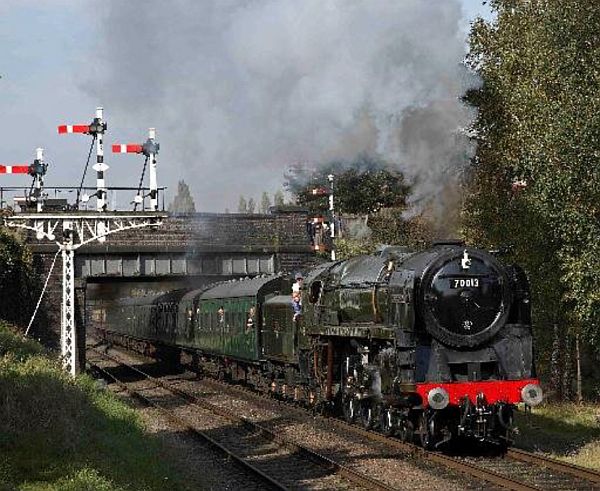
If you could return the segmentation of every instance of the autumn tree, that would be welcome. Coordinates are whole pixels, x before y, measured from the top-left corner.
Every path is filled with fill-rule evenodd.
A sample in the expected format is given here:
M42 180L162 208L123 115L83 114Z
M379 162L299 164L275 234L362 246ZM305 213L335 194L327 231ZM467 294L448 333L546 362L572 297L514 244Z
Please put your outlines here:
M194 201L191 195L189 187L184 180L179 180L178 185L177 193L173 200L168 207L168 211L174 213L192 213L196 211Z
M480 19L474 23L470 37L469 65L482 77L483 86L468 93L467 100L479 111L473 130L478 145L465 210L465 231L470 240L507 250L507 258L525 266L531 278L536 331L543 353L550 354L554 332L568 335L560 344L567 347L581 336L596 349L600 347L600 193L600 93L598 87L600 68L600 2L536 0L529 1L493 0L489 3L497 16L491 23ZM549 368L543 364L552 356L541 356L542 366L547 373Z

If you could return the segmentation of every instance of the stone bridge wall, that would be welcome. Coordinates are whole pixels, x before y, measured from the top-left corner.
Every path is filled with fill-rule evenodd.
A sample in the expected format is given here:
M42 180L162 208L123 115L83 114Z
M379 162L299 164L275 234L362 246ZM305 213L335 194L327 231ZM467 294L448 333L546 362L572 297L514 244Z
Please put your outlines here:
M104 244L90 244L76 251L76 282L79 316L84 323L85 301L88 284L101 281L104 285L97 291L104 292L117 291L122 294L122 283L141 284L156 284L160 281L182 285L199 284L239 276L283 271L290 273L307 268L318 261L311 249L306 227L307 214L303 211L275 212L268 214L211 214L205 213L169 216L158 229L140 229L121 232L109 237ZM49 326L39 326L34 334L47 341L58 341L60 321L62 261L58 256L46 293L45 302L49 315ZM40 275L46 278L56 250L56 244L40 243L33 236L29 240ZM96 295L95 290L86 297ZM109 286L114 281L115 289Z

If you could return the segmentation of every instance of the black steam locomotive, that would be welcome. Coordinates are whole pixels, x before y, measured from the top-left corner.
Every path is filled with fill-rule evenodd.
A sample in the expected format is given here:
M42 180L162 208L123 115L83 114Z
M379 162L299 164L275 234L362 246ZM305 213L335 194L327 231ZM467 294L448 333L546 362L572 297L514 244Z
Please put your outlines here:
M412 252L400 247L389 247L376 254L323 264L309 271L300 288L299 298L293 300L291 280L278 275L221 283L201 290L177 291L154 297L124 299L107 308L104 335L138 348L154 347L161 353L185 353L205 371L310 405L339 412L348 420L411 441L415 439L427 447L436 447L454 438L468 438L505 445L511 440L513 410L519 402L533 407L542 401L542 392L534 368L528 282L520 267L503 265L488 253L456 243L438 243L424 252Z

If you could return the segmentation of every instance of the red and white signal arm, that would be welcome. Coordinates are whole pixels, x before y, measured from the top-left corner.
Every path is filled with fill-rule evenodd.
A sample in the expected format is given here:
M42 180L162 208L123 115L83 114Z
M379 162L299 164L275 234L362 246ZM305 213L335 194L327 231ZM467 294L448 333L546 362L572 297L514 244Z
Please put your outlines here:
M143 149L141 144L112 144L112 153L134 153L138 154L142 153Z
M84 134L89 133L90 129L90 125L61 125L59 126L58 127L58 133L61 134L81 133Z
M0 163L0 174L28 174L29 172L29 165L20 164L18 165L1 165Z

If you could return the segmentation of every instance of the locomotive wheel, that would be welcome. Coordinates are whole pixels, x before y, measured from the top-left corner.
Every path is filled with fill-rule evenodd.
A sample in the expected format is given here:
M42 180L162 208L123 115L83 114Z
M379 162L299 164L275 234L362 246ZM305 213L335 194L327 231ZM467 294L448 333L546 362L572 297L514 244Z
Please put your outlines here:
M414 443L414 426L413 422L407 419L403 419L400 423L397 433L398 437L403 441L410 443Z
M372 429L375 421L373 404L369 401L363 401L360 407L360 412L359 416L361 425L366 429Z
M386 436L392 436L395 431L394 419L395 419L392 409L387 408L381 410L380 415L380 431Z
M419 427L418 431L422 447L429 450L435 446L435 425L434 418L429 418L425 412L423 412L420 417L419 422Z
M342 407L343 415L346 422L351 423L355 422L356 417L357 405L357 401L354 397L350 396L346 396L343 400Z

